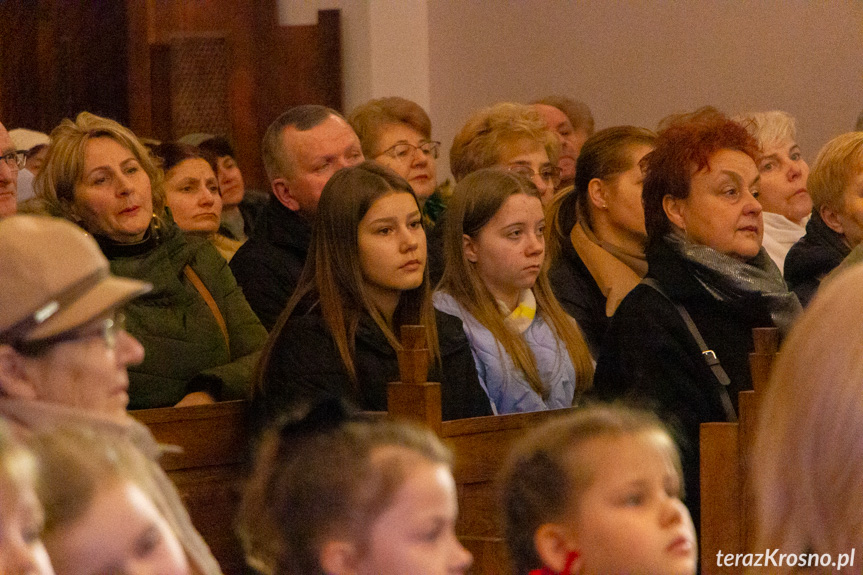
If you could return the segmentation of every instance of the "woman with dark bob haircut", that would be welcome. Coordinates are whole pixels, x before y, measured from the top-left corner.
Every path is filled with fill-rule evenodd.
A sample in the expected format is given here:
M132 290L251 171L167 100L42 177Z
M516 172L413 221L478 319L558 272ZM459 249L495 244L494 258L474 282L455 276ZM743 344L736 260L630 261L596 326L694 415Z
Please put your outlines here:
M665 121L653 152L646 157L643 197L647 235L647 278L627 295L612 318L600 353L595 382L598 394L606 400L623 396L649 405L680 430L685 483L689 492L687 502L697 526L699 519L699 426L703 422L736 420L738 392L752 388L747 355L752 349L752 327L774 326L786 330L800 309L796 296L789 292L776 265L761 247L763 228L758 193L758 144L744 128L710 107Z
M481 387L467 341L458 318L434 311L426 266L426 240L419 203L408 182L393 171L371 160L356 166L335 172L322 191L306 262L295 291L272 330L261 360L254 400L257 423L264 427L296 404L330 397L346 398L365 410L387 411L387 383L399 380L397 353L401 326L417 324L426 326L431 380L441 382L442 418L453 419L492 414L491 405Z

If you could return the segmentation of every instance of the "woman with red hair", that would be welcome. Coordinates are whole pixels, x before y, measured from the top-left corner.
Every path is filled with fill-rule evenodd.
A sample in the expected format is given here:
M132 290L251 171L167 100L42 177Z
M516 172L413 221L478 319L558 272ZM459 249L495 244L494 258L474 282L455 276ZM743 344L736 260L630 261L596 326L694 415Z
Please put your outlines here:
M682 433L681 446L689 507L698 526L699 512L699 427L702 422L736 420L737 392L752 388L747 355L752 349L752 327L772 326L786 329L800 309L796 296L788 291L779 270L762 247L763 228L759 196L758 144L745 129L710 107L692 113L665 121L654 151L646 157L643 197L647 235L648 277L627 295L612 318L598 360L595 383L598 394L606 400L623 396L648 404Z

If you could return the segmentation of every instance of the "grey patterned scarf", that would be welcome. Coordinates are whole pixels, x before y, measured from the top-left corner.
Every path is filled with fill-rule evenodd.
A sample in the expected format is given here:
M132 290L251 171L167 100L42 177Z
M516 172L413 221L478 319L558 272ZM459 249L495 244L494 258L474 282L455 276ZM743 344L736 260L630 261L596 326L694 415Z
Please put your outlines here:
M729 302L758 293L766 302L772 321L785 335L802 308L795 293L790 292L777 266L762 248L755 257L746 262L721 253L705 245L690 242L680 234L672 232L665 235L664 240L671 249L689 263L696 279L716 300Z

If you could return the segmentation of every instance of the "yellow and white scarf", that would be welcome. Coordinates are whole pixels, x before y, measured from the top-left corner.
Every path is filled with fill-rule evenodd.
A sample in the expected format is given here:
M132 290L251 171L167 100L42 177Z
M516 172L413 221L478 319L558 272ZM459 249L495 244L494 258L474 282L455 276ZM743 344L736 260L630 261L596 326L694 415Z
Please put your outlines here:
M521 292L517 306L510 312L508 306L501 301L497 300L498 306L505 317L504 321L508 328L517 333L524 333L532 323L535 317L537 307L535 297L531 289L526 289Z

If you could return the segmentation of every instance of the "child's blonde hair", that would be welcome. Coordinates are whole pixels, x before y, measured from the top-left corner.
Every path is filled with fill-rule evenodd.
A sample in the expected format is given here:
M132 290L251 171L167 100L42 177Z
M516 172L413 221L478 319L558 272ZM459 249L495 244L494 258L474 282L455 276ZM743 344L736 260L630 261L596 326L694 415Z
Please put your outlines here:
M793 328L783 345L762 404L753 455L753 479L758 511L758 549L779 549L782 554L849 554L855 547L859 556L863 546L863 407L863 305L863 266L856 265L824 285ZM777 573L796 571L786 567L773 569ZM860 573L859 563L850 571Z
M610 406L595 405L550 421L531 432L514 446L499 477L499 493L505 537L516 574L522 574L543 565L534 545L534 534L543 524L560 520L593 482L595 478L590 459L581 449L587 442L598 438L629 436L657 432L669 438L669 454L682 484L683 480L679 454L666 427L655 414L618 405Z
M137 485L149 496L154 492L146 486L148 476L146 456L125 439L95 432L85 428L69 427L38 434L30 439L29 444L38 459L38 471L37 490L45 509L45 531L47 535L73 522L83 516L98 493L107 487L123 481L129 481ZM159 508L160 501L152 501Z

